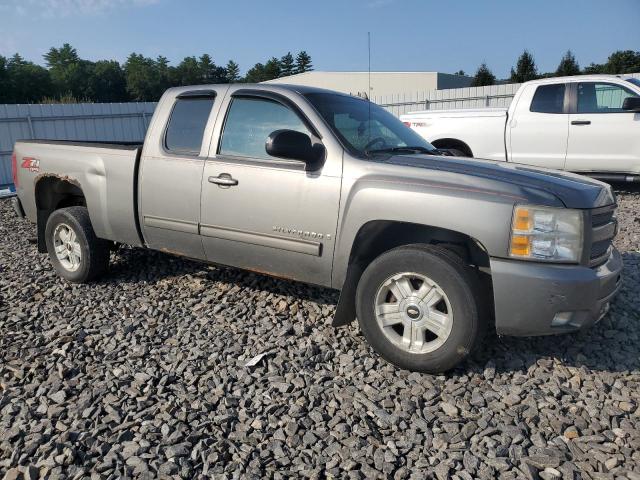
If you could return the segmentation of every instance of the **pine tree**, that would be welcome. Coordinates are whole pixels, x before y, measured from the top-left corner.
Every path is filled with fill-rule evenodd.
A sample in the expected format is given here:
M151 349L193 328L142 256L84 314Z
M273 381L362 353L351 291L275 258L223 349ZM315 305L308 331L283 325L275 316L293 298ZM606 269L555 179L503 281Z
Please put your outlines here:
M280 76L289 76L295 73L296 68L294 59L292 54L289 52L281 58L280 61Z
M486 63L483 62L480 66L476 72L473 80L471 86L483 86L494 85L496 80L495 76L488 67Z
M210 55L204 54L199 58L198 65L199 69L201 78L200 83L206 84L217 83L217 78L216 71L217 67L213 61Z
M296 62L295 73L302 73L313 70L313 67L311 58L306 51L301 51L296 57Z
M270 58L264 66L265 80L269 80L277 78L281 76L281 71L280 60L275 57Z
M562 58L559 64L555 73L556 76L571 76L580 74L580 68L571 50L568 50Z
M525 49L519 58L515 70L512 67L511 72L510 81L514 83L521 83L538 78L537 68L533 56Z
M226 73L226 82L231 83L237 82L240 80L239 69L239 65L235 62L233 60L229 60L227 64L225 69Z

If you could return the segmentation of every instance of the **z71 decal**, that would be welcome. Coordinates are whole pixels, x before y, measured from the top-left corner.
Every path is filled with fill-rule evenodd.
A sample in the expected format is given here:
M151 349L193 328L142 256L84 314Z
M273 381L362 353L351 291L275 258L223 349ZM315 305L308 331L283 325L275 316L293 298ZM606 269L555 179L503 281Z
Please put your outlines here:
M24 157L22 161L21 168L26 169L33 173L38 173L40 170L40 160L32 157Z

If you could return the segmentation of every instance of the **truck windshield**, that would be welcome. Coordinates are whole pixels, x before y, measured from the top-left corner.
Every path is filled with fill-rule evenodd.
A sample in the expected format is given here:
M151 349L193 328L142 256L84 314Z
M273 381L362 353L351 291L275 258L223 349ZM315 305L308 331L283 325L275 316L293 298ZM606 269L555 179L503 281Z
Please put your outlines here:
M361 98L338 94L328 93L309 93L304 95L325 120L347 149L355 155L369 157L379 154L390 153L437 153L436 149L419 135L402 123L399 119L376 104Z

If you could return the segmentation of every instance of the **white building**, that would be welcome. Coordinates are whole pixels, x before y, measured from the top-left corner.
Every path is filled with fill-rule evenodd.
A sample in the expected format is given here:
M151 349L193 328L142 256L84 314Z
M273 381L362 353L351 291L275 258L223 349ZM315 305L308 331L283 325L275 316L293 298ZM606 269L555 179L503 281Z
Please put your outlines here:
M369 72L345 72L311 71L304 73L283 77L265 82L269 83L283 83L319 87L343 92L349 94L360 94L367 93L369 98L392 95L413 94L418 91L439 90L444 89L469 87L472 81L472 77L434 72L370 72L370 91L369 87Z

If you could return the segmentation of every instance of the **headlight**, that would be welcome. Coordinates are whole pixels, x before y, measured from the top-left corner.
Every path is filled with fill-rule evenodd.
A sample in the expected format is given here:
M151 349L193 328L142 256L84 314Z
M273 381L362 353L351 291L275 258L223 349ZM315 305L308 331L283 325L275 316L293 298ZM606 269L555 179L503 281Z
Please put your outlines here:
M568 262L578 262L581 257L583 245L583 217L581 211L568 209L519 205L514 208L509 253L511 257L543 261Z

